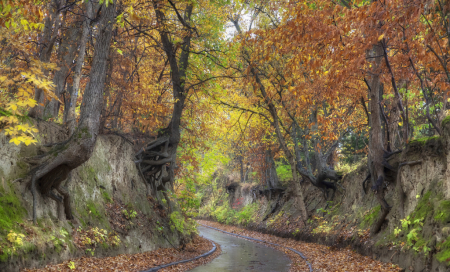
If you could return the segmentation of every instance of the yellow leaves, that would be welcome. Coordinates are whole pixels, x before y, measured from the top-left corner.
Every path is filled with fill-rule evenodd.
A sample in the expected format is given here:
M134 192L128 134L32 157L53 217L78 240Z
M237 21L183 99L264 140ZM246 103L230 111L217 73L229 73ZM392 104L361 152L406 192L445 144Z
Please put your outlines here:
M30 106L28 107L33 107L37 105L37 101L33 99L29 98L26 102L26 105Z
M20 145L21 141L22 140L18 138L20 137L17 137L13 138L8 142L13 143L16 145Z
M39 16L38 20L41 21L43 20L44 16L44 14L42 10L40 8L38 11L38 18Z
M53 91L55 87L53 83L51 81L44 77L38 77L37 75L30 72L22 72L21 75L26 78L28 83L31 83L38 88L44 91L45 94L51 98L55 99L61 103L63 103L53 92ZM28 88L27 91L22 90L22 94L28 93L29 95L30 91ZM29 104L33 104L36 105L36 101L29 101Z
M28 30L29 29L28 25L29 25L28 21L24 19L21 19L20 22L22 26L23 26L25 30Z
M8 142L18 145L21 143L25 143L28 147L29 144L38 142L31 136L34 136L33 133L37 133L38 131L35 127L25 123L21 122L15 112L19 109L18 106L35 105L36 103L35 99L28 98L27 100L23 100L10 102L5 109L11 112L2 113L7 115L5 116L0 116L0 122L6 123L6 128L4 129L5 135L9 135L12 139Z
M28 97L32 94L32 90L28 89L26 90L22 88L19 88L18 91L17 95L20 96L24 96Z
M36 143L37 141L32 137L26 134L27 133L37 132L39 131L35 128L27 124L23 125L19 125L5 129L5 133L6 135L10 135L12 137L10 141L8 142L13 143L16 145L20 145L20 143L23 143L28 146L32 143Z
M6 110L10 111L12 114L16 114L16 111L18 111L19 107L31 107L31 108L37 105L37 101L32 98L28 97L22 97L15 101L13 101L8 103L6 107Z
M11 124L18 124L19 122L18 118L15 116L1 116L0 118L0 122L5 122Z
M33 127L28 125L29 124L21 124L16 126L17 130L20 130L24 132L38 132L38 130L37 129Z
M378 37L378 41L380 41L384 38L384 34L383 34Z
M24 235L19 233L19 234L16 233L12 230L10 230L9 234L7 236L7 240L15 246L22 246L23 244L23 238L26 236Z
M17 109L17 105L14 103L9 103L6 109L10 111L15 112Z
M22 143L29 145L36 142L33 134L39 131L33 125L25 123L25 118L27 111L37 105L37 101L34 98L34 90L38 88L42 89L47 96L57 98L53 93L54 86L46 72L58 69L55 63L45 63L38 60L34 56L33 50L28 42L27 38L24 40L25 35L30 35L31 31L43 28L43 24L35 20L39 15L43 18L44 14L37 8L30 10L14 8L11 12L11 17L3 24L7 27L0 28L0 40L5 41L4 48L12 48L22 57L14 61L14 65L9 66L9 54L3 54L0 58L0 88L3 92L0 96L0 122L3 128L3 132L11 138L10 142L18 145Z

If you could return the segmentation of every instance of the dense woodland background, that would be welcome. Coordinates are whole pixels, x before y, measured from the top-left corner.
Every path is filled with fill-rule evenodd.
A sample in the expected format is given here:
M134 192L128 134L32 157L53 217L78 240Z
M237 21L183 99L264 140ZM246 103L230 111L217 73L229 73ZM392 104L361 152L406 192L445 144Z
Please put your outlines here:
M24 181L29 182L34 198L40 193L64 203L66 218L71 220L70 193L60 185L72 171L90 158L98 134L116 134L135 144L135 162L148 187L164 192L165 201L170 201L170 192L175 192L186 213L199 204L195 197L195 186L214 179L214 172L225 165L233 166L239 174L239 181L257 180L269 188L287 188L304 220L308 218L301 183L307 182L322 190L326 199L332 199L342 175L363 158L368 157L369 172L362 186L375 192L383 213L372 229L377 232L391 208L384 196L385 182L395 178L395 170L389 163L389 157L402 151L409 142L416 139L441 135L449 104L450 62L450 2L446 0L307 0L303 1L235 0L26 0L14 1L2 0L0 4L0 116L0 126L14 144L40 144L31 118L56 122L65 127L71 136L67 141L42 147L41 155L26 160L34 167ZM402 156L399 166L420 163Z

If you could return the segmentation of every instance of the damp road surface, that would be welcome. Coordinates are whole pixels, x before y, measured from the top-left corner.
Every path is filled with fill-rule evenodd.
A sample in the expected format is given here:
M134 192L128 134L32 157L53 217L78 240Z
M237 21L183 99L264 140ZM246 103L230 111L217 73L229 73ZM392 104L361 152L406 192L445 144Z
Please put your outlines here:
M286 255L281 252L266 246L252 242L239 238L214 230L200 226L198 229L200 235L217 243L221 246L222 252L220 255L209 263L198 267L189 271L196 272L244 271L249 271L280 272L289 270L290 260Z

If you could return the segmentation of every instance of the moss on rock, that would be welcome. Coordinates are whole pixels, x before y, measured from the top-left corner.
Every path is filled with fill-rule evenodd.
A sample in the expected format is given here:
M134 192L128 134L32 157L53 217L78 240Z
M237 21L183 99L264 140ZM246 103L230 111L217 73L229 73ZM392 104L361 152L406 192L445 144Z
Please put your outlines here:
M450 123L450 115L446 117L442 120L442 127L443 127L449 123Z
M26 214L26 209L22 205L22 204L12 187L10 182L6 182L6 188L0 185L0 235L6 234L2 232L7 232L15 227L16 222L21 222Z
M361 228L365 228L374 224L377 219L378 219L380 211L381 211L381 205L377 205L368 212L363 218L363 220L360 225Z
M436 140L434 141L440 140L441 137L439 136L432 136L430 137L424 137L412 140L410 143L410 145L420 145L422 146L427 144L428 142L432 141Z

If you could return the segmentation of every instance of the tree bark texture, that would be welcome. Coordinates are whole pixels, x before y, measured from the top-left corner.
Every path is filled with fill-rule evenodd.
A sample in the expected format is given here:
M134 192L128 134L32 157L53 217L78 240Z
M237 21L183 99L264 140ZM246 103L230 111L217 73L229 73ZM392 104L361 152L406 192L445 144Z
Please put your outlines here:
M77 47L80 34L81 34L76 24L69 26L69 27L66 33L62 35L61 41L58 52L58 64L59 70L55 72L54 76L53 81L56 87L54 92L57 97L60 97L64 92L65 87L70 73L73 67L73 61L75 57ZM44 117L48 117L57 118L58 116L60 106L60 102L54 99L51 99L44 109ZM66 97L69 99L69 96Z
M369 167L371 175L372 187L376 197L381 206L382 213L380 218L372 228L372 233L376 233L380 230L385 218L389 212L391 207L389 206L384 197L384 184L385 178L384 163L385 165L384 157L385 153L384 149L380 105L380 93L382 90L382 86L380 78L381 63L382 59L376 56L383 56L384 51L381 45L375 45L368 54L371 59L372 68L369 74L367 82L368 83L369 109L369 123L370 127L369 134Z
M92 67L90 74L90 81L87 86L83 97L83 101L81 107L81 113L80 124L74 134L70 137L68 141L54 145L50 152L44 155L29 159L28 162L37 165L29 174L31 181L31 189L33 196L33 221L36 222L36 189L38 188L41 193L49 196L54 195L51 189L56 189L64 198L66 217L72 220L72 215L70 211L70 201L68 192L60 186L61 182L66 179L71 170L75 169L89 159L93 151L97 139L103 96L104 83L106 72L106 66L110 45L115 14L115 0L113 5L111 2L108 7L104 6L99 25L99 33L94 48L94 53ZM55 201L59 197L54 197Z
M155 193L158 191L164 191L169 188L165 185L168 183L170 187L173 187L176 163L177 148L181 138L180 129L181 120L188 91L185 86L186 82L186 76L189 63L189 56L191 48L191 42L192 36L190 22L193 9L193 4L186 5L183 19L179 17L180 22L184 25L185 35L181 47L181 51L178 56L170 35L169 25L160 0L153 0L153 5L159 27L159 32L163 49L167 57L170 68L173 91L173 96L174 104L171 121L166 128L159 134L158 139L149 143L136 154L136 163L141 175L153 188ZM173 6L174 11L177 8Z
M44 21L44 30L42 34L39 39L39 50L40 54L39 59L43 62L49 62L58 34L60 28L62 23L61 13L59 9L61 6L65 4L65 0L51 0L48 4L47 9L48 13ZM40 89L36 89L35 94L35 99L38 104L30 110L29 116L36 118L43 118L44 110L44 106L41 105L44 103L44 91ZM48 75L48 71L44 71L44 74Z
M93 12L94 6L91 0L87 1L89 2L85 2L85 18L83 22L81 38L80 38L78 55L76 61L74 70L72 78L72 86L68 90L70 95L70 99L68 104L69 108L65 110L66 114L64 121L69 130L69 134L71 135L74 133L76 126L76 115L75 111L80 85L82 74L82 69L84 61L86 46L88 40L90 29L90 23L91 23L89 18L93 18L94 14Z
M265 158L266 168L265 173L266 171L266 183L269 189L270 188L281 188L280 183L276 170L275 162L274 161L272 151L268 148L265 153Z

